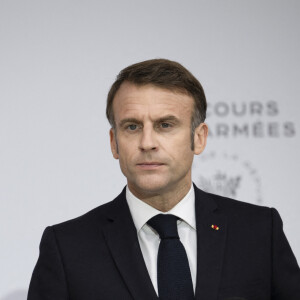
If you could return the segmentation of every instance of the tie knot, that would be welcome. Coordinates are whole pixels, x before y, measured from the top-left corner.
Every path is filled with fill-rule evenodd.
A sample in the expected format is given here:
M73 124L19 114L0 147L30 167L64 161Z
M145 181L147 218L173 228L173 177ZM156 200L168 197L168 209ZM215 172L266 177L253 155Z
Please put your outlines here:
M165 214L158 214L149 220L147 223L149 225L154 229L156 230L159 235L161 239L166 239L179 238L178 234L177 225L177 217L173 215L169 214L163 215Z

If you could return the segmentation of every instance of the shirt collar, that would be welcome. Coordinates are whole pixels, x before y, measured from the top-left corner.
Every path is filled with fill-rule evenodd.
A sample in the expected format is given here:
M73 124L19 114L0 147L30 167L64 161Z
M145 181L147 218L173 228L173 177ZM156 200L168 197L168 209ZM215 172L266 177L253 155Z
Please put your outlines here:
M192 183L190 190L182 200L168 212L162 212L156 209L134 196L126 185L126 197L127 201L134 223L137 230L138 231L146 224L148 220L158 214L172 214L178 217L187 223L191 227L196 230L195 205L195 194L193 185Z

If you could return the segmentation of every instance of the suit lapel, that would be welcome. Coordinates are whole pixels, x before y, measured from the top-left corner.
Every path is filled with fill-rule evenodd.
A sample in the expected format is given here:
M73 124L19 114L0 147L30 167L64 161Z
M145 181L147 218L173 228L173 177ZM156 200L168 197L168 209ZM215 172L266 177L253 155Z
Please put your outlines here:
M106 226L101 226L106 242L118 269L133 298L137 300L157 300L158 298L154 289L140 249L136 231L127 203L124 189L120 195L114 200L107 214L107 222ZM201 191L194 184L195 192L195 203L197 234L197 268L196 291L195 296L196 300L216 300L217 298L221 275L223 258L226 241L226 230L227 222L226 217L221 212L211 195ZM212 229L210 225L217 225L219 230Z
M196 300L203 300L208 299L213 300L217 299L221 275L223 258L226 241L226 230L227 222L226 217L221 213L212 197L194 186L195 190L195 205L196 215L197 237L197 269L196 292ZM213 225L219 226L219 230L216 230L211 227Z
M133 298L137 300L143 299L148 300L153 300L158 298L154 289L147 269L145 264L139 244L136 230L127 203L125 193L125 187L122 192L114 201L114 205L112 205L108 216L107 225L102 229L107 243L117 267Z

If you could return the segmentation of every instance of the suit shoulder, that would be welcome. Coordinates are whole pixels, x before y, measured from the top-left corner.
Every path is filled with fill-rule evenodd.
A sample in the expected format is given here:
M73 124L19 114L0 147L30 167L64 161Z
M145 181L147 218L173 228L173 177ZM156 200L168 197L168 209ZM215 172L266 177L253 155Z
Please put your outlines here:
M107 217L111 211L115 208L115 202L119 196L111 201L101 205L95 208L80 216L51 226L55 232L73 232L86 230L88 227L92 227L96 224L101 227L107 222Z
M227 207L230 208L241 209L260 210L262 211L263 210L265 211L270 209L269 207L250 203L239 200L234 199L218 195L212 194L208 194L211 196L213 196L218 205L219 206L223 208Z
M272 230L273 218L273 213L274 209L267 207L240 201L226 197L221 196L212 194L207 194L207 197L214 201L216 205L217 209L217 213L221 214L225 216L230 227L232 232L236 232L245 234L247 231L247 234L261 234L266 238L270 236Z
M242 217L247 216L258 217L260 216L264 218L268 218L271 217L272 209L273 208L268 207L241 201L226 197L214 194L203 192L206 193L208 198L212 199L216 204L218 208L224 212L229 215L238 215Z

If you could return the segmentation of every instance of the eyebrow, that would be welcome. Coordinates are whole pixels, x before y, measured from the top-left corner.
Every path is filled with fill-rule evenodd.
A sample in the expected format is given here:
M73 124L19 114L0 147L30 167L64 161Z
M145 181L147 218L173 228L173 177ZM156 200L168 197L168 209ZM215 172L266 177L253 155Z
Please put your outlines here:
M126 118L122 120L119 122L119 127L123 127L126 123L132 123L141 124L141 121L137 120L139 119L133 118Z
M167 121L172 121L178 124L180 121L176 116L172 115L165 115L167 116L163 116L155 120L154 123L159 123ZM119 127L121 127L125 125L127 123L131 123L142 124L142 121L139 120L135 118L125 118L119 122Z
M158 123L166 121L172 121L176 123L180 123L180 121L176 116L172 115L168 115L161 117L154 121Z

